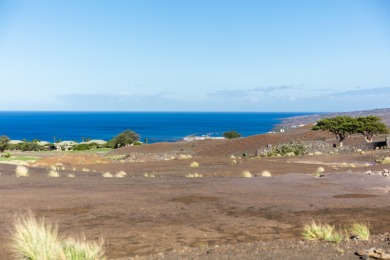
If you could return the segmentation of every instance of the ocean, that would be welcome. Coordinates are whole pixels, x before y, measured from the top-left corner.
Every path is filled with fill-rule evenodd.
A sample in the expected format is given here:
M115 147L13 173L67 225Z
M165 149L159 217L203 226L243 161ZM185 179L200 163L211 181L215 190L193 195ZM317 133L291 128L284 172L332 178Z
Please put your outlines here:
M0 112L0 135L5 135L14 140L25 140L30 141L36 139L51 142L69 140L80 142L85 138L109 140L126 129L131 129L140 135L140 140L144 141L147 137L149 143L166 141L170 142L181 140L188 135L209 135L213 137L221 136L226 131L235 130L244 136L266 133L272 130L275 124L279 123L281 118L312 114L314 113L271 113L249 112L245 113L223 112Z

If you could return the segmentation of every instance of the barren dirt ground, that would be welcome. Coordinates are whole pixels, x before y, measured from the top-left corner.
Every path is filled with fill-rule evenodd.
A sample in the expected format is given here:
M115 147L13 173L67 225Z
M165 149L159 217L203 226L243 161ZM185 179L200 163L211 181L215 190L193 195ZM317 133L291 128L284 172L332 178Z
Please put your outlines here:
M95 154L23 153L43 158L29 166L30 177L15 177L15 165L0 164L0 259L13 259L9 247L10 228L15 214L29 210L53 223L57 223L62 236L79 236L83 233L89 241L104 238L107 259L345 259L359 259L354 252L375 246L390 251L390 177L363 174L367 171L383 171L389 165L375 164L375 157L390 155L389 150L369 151L364 154L358 152L330 155L265 158L237 158L245 149L278 140L273 136L264 141L261 136L234 141L164 144L164 143L119 149L108 154ZM302 239L303 226L313 220L338 226L349 225L353 221L367 221L371 224L373 236L370 241L345 241L339 244L306 241ZM271 171L272 177L242 178L242 171L250 171L254 176L265 170ZM48 178L49 167L58 163L60 178ZM125 171L127 176L120 178L103 178L102 174L108 171L114 174L119 171ZM113 157L132 153L143 159L138 162ZM162 157L177 156L182 153L191 154L193 158L181 160L175 159L161 160ZM324 177L319 178L312 175L319 166L325 168ZM204 176L201 178L186 178L186 174L196 174ZM199 167L189 167L193 161L199 162ZM70 173L75 174L75 178L65 177ZM230 158L230 154L237 154L235 159ZM289 137L283 136L282 142Z

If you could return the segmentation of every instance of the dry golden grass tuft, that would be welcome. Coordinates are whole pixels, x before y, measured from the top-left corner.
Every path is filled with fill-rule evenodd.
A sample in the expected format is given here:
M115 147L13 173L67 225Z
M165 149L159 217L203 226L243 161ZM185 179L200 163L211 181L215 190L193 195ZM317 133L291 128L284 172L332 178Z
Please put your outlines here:
M66 177L71 178L75 178L75 174L70 173L66 175L68 176Z
M201 178L204 176L202 174L194 173L193 174L191 173L187 174L186 173L185 177L190 178Z
M86 168L83 168L82 171L85 172L90 172L90 170Z
M115 176L116 177L118 178L122 178L128 175L127 174L125 171L120 171L116 173Z
M305 239L310 240L325 240L323 241L338 243L342 241L343 237L340 232L336 231L335 232L335 227L328 224L324 224L318 223L318 224L314 221L313 220L310 224L306 224L304 227L304 231L302 234Z
M54 177L55 178L60 177L60 175L58 171L54 170L50 170L48 174L49 177Z
M146 178L155 178L155 175L152 173L145 173L144 176Z
M106 172L102 174L102 177L107 178L112 178L113 176L110 172Z
M352 236L355 236L362 240L366 240L365 241L369 240L370 236L370 229L371 227L369 223L364 222L360 222L354 221L351 226L347 229L348 233Z
M304 226L304 231L302 234L305 239L312 240L320 240L337 243L341 242L344 238L348 239L351 237L357 237L358 239L367 241L370 237L370 224L365 222L360 222L354 221L350 226L345 228L341 231L335 230L335 227L328 224L323 224L312 221L311 223Z
M316 170L316 173L321 173L325 172L325 169L324 168L320 166L320 168L319 166Z
M18 165L15 170L16 176L17 177L27 177L29 176L28 169L28 168L24 166Z
M16 258L19 259L44 260L49 259L74 260L93 260L104 259L103 240L101 243L87 242L85 238L81 239L68 238L63 241L59 236L57 226L53 226L46 222L44 218L38 219L30 212L25 215L22 215L15 218L13 229L11 231L11 248Z
M191 163L190 166L191 167L199 167L199 163L195 161Z
M253 177L251 172L244 170L246 171L242 171L241 176L245 178L249 178Z
M261 174L262 177L272 177L272 174L268 171L262 171Z

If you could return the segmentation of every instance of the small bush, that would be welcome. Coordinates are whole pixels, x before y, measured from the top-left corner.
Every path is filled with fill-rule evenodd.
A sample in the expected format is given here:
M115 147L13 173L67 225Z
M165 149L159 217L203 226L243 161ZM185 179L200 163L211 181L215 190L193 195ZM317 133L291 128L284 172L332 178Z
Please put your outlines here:
M155 178L155 175L152 173L148 174L150 173L145 173L144 176L146 178Z
M107 178L112 178L113 176L110 172L106 172L102 174L102 177Z
M302 234L305 239L310 240L323 240L325 241L339 243L342 239L342 237L339 232L335 232L335 227L327 224L324 225L320 223L318 225L316 222L312 221L311 223L304 226L304 231Z
M115 177L119 178L124 177L127 175L126 172L122 171L120 171L116 173L115 176Z
M63 253L65 257L65 259L74 260L93 260L104 259L103 242L99 244L94 242L86 242L85 238L77 240L73 238L68 238L62 242Z
M360 222L354 222L348 229L349 234L353 236L355 236L362 240L366 240L365 241L369 240L370 234L370 226L368 223Z
M30 213L26 216L17 217L14 224L11 237L12 243L11 247L15 255L19 259L29 259L33 260L44 259L63 259L62 250L59 240L57 227L53 227L52 225L46 223L44 219L36 220L34 216Z
M224 137L228 139L232 139L242 137L240 136L243 136L236 131L232 130L232 131L225 132L223 133L223 137Z
M252 176L251 172L247 171L243 171L241 174L242 177L247 178L251 178Z
M307 149L305 145L303 143L299 142L290 142L292 143L278 145L272 148L272 150L266 155L269 156L280 156L293 155L295 156L307 154Z
M91 150L95 149L100 148L100 145L96 143L84 143L76 145L71 148L75 151L80 151Z
M45 260L45 259L78 260L92 260L105 259L104 255L104 251L102 247L103 241L99 244L92 242L87 242L85 238L81 239L68 238L61 241L59 236L57 227L47 223L44 218L37 220L31 212L24 216L17 217L15 221L11 236L12 243L11 246L13 252L18 259Z
M28 169L28 168L24 166L18 165L15 170L16 173L16 177L27 177L29 176Z
M54 177L55 178L60 177L60 176L59 172L54 170L50 170L48 174L49 177Z
M199 163L195 161L191 163L190 166L191 167L199 167Z
M192 174L190 173L186 175L185 176L185 177L190 178L201 178L204 176L201 174L196 173Z
M261 176L264 177L272 177L272 174L268 171L263 171L262 173L261 171Z

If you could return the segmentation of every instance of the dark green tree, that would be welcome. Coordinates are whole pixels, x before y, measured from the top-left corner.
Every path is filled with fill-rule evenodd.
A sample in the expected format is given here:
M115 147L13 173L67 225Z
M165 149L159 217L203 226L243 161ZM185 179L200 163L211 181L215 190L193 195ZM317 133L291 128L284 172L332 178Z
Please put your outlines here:
M134 132L135 131L129 130L127 130L119 134L115 137L113 139L110 143L110 145L114 148L122 147L128 145L132 144L137 141L139 141L139 135Z
M354 118L347 116L336 116L338 117L329 118L325 118L317 121L317 124L311 129L314 130L321 130L330 132L335 135L336 138L339 143L340 147L343 147L343 141L348 137L353 134L357 133L358 127L358 123L356 118Z
M10 141L9 137L2 135L4 136L0 136L0 152L2 152L6 149L7 149L9 141Z
M374 134L375 135L380 134L384 134L389 133L389 130L386 125L382 122L381 123L381 118L377 116L370 115L370 116L363 117L359 117L357 118L358 126L357 133L359 133L363 135L366 142L372 142Z
M231 131L225 132L224 131L223 136L228 139L232 139L241 137L241 133L240 135L237 131L233 130Z

